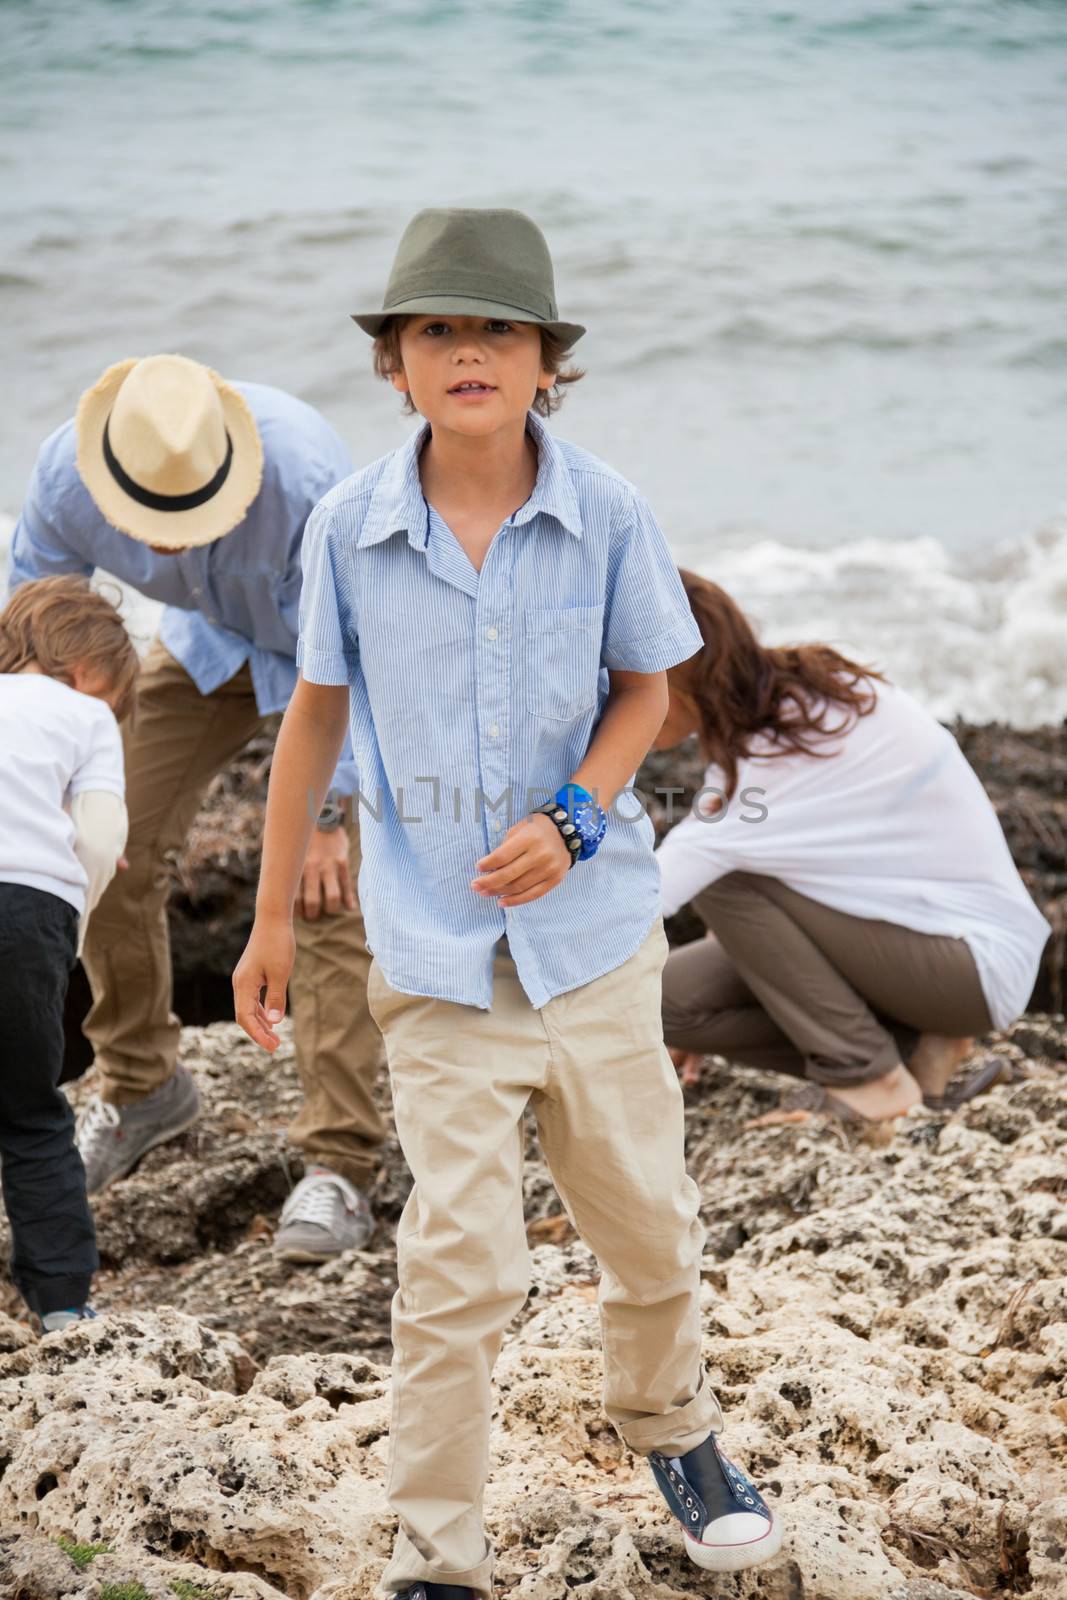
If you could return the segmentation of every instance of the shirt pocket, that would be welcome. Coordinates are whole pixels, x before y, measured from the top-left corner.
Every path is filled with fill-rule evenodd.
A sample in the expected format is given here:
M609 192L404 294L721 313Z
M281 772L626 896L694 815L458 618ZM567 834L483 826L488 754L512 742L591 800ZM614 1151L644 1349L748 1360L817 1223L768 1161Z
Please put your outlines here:
M525 613L526 661L527 679L526 706L529 714L555 721L570 721L592 710L597 705L603 622L603 606L594 605L564 608L534 609Z

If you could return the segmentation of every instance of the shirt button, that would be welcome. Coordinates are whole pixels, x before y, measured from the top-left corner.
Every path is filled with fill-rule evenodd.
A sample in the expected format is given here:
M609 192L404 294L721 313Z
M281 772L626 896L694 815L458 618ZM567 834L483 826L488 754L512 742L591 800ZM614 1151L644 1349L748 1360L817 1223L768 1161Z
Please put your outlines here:
M498 631L495 627L491 627L486 630L486 638L491 641L496 639L498 635Z
M490 737L495 738L499 735L499 726L495 724L488 729Z
M501 823L498 819L494 819L491 824L493 832L499 832L501 827Z

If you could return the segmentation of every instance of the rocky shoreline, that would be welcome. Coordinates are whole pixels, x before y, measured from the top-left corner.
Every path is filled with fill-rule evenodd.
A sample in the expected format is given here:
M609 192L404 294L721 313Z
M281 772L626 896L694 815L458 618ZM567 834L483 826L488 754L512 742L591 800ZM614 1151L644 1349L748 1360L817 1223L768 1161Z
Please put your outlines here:
M1030 1015L986 1044L1005 1059L1004 1082L953 1116L919 1110L882 1144L852 1137L827 1119L752 1128L790 1089L773 1076L711 1062L687 1098L688 1158L705 1200L705 1354L727 1416L728 1440L789 1518L788 1550L767 1568L721 1580L693 1569L645 1473L600 1417L594 1267L561 1212L531 1128L525 1189L536 1284L501 1358L488 1519L499 1553L499 1592L517 1600L721 1600L953 1600L1014 1595L1053 1600L1067 1593L1067 1039L1062 1009L1067 764L1063 731L956 730L994 798L1020 868L1059 931ZM301 1170L283 1135L299 1095L290 1040L268 1061L229 1022L184 1029L182 1051L206 1101L203 1122L101 1197L96 1205L103 1265L95 1301L109 1316L39 1342L30 1336L9 1283L0 1290L0 1459L0 1596L21 1600L370 1600L392 1531L381 1493L388 1418L388 1303L394 1286L393 1233L408 1181L397 1146L390 1143L373 1201L381 1221L371 1247L320 1269L276 1264L269 1248L278 1206ZM220 779L176 873L184 884L174 914L176 959L225 961L253 886L266 745ZM641 787L700 784L698 761L645 767Z

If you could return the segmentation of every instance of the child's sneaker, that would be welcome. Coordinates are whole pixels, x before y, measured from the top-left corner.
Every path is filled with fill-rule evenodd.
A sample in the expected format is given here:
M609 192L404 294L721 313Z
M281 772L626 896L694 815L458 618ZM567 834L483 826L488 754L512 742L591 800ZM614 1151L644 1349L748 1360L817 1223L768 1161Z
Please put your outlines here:
M777 1554L782 1545L782 1528L750 1479L723 1454L713 1433L702 1444L681 1457L669 1458L656 1451L648 1457L657 1483L672 1512L685 1529L687 1555L700 1567L720 1573L738 1571L760 1564Z
M81 1306L57 1310L47 1313L40 1317L43 1334L63 1330L79 1320L96 1319L97 1314L90 1305L86 1304Z
M478 1600L477 1591L468 1587L420 1582L394 1597L394 1600Z
M295 1187L283 1207L273 1247L274 1254L282 1260L301 1263L316 1263L328 1261L349 1250L364 1249L374 1231L375 1221L369 1204L363 1193L339 1175L323 1167L315 1166Z

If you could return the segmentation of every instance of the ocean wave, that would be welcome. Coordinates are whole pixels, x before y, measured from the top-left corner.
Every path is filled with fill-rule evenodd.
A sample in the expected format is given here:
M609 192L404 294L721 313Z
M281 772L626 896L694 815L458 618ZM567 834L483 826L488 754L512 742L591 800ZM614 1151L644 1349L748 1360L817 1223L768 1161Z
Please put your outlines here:
M734 544L697 568L733 594L769 644L821 639L889 675L946 721L959 715L978 722L1001 721L1022 728L1063 721L1067 708L1067 515L1053 519L1027 539L998 545L978 558L952 557L940 542L930 537L895 541L870 539L819 549L766 539Z

